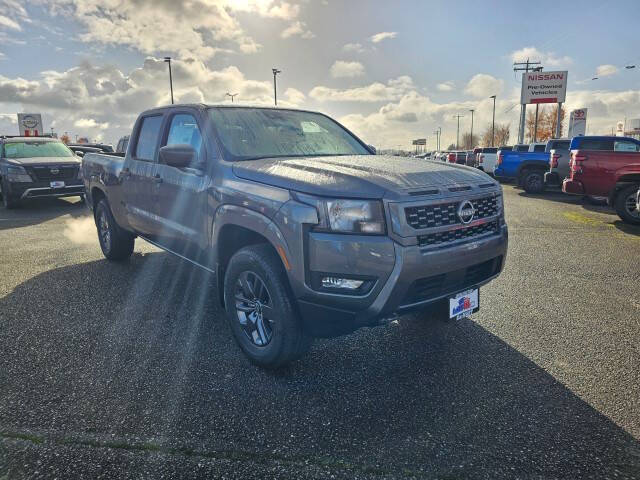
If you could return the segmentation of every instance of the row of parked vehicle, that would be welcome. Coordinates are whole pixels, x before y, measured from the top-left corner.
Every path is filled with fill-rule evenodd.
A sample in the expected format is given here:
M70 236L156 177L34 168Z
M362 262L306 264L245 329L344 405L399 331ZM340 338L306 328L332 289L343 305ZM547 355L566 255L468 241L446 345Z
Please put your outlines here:
M572 139L552 139L546 142L496 147L480 147L470 151L455 151L433 152L431 159L475 167L503 182L515 182L529 193L541 193L550 188L560 188L568 194L585 196L592 204L609 204L626 223L640 225L640 140L628 137L604 136L579 136Z

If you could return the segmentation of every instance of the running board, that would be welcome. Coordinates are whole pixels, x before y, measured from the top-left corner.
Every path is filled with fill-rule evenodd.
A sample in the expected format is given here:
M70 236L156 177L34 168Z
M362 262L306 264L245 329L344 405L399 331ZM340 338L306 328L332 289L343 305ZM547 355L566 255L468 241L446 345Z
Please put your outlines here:
M174 251L151 240L139 234L139 238L140 238L162 250L172 254L182 259L215 275L216 273L215 271L207 267L184 256Z

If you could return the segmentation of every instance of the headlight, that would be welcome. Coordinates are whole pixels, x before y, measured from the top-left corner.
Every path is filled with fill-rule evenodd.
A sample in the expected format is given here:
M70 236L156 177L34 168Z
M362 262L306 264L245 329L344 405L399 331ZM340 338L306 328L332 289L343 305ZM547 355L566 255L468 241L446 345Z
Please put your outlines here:
M33 181L30 176L24 168L20 166L9 166L7 170L7 178L9 182L29 183Z
M314 205L318 210L320 222L314 229L320 231L331 231L335 232L380 235L385 233L385 223L382 202L377 200L328 199L323 199L306 195L296 194L297 198L302 202Z

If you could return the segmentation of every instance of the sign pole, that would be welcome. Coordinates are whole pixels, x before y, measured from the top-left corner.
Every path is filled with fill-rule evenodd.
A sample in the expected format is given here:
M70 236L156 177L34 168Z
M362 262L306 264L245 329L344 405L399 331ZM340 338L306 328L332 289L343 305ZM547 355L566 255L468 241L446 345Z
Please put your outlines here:
M534 131L534 138L533 143L536 143L537 141L537 134L538 124L539 108L539 104L536 104L535 118Z
M523 145L524 141L524 130L525 126L526 108L526 104L521 104L521 112L519 129L518 136L518 143Z
M555 136L554 138L560 138L561 134L561 119L562 105L562 101L557 104L558 106Z

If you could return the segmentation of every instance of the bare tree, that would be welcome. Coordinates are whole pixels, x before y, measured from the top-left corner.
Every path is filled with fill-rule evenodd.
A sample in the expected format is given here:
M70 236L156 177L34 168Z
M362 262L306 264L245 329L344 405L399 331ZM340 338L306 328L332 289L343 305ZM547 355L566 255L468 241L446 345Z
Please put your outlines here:
M469 133L464 133L462 136L460 146L459 144L460 149L465 150L472 150L477 144L478 137L475 134L472 143L471 134Z
M531 111L527 113L525 130L527 139L531 142L544 142L554 137L557 121L558 104L550 109L548 109L543 106L539 108L537 132L537 138L534 138L535 128L535 112ZM560 132L562 132L565 114L564 106L561 111L561 124Z
M497 147L505 145L508 143L510 134L510 128L508 124L495 124L495 133L493 145ZM490 123L484 130L481 136L479 144L484 147L490 147L492 144L491 140L492 130L492 126Z

